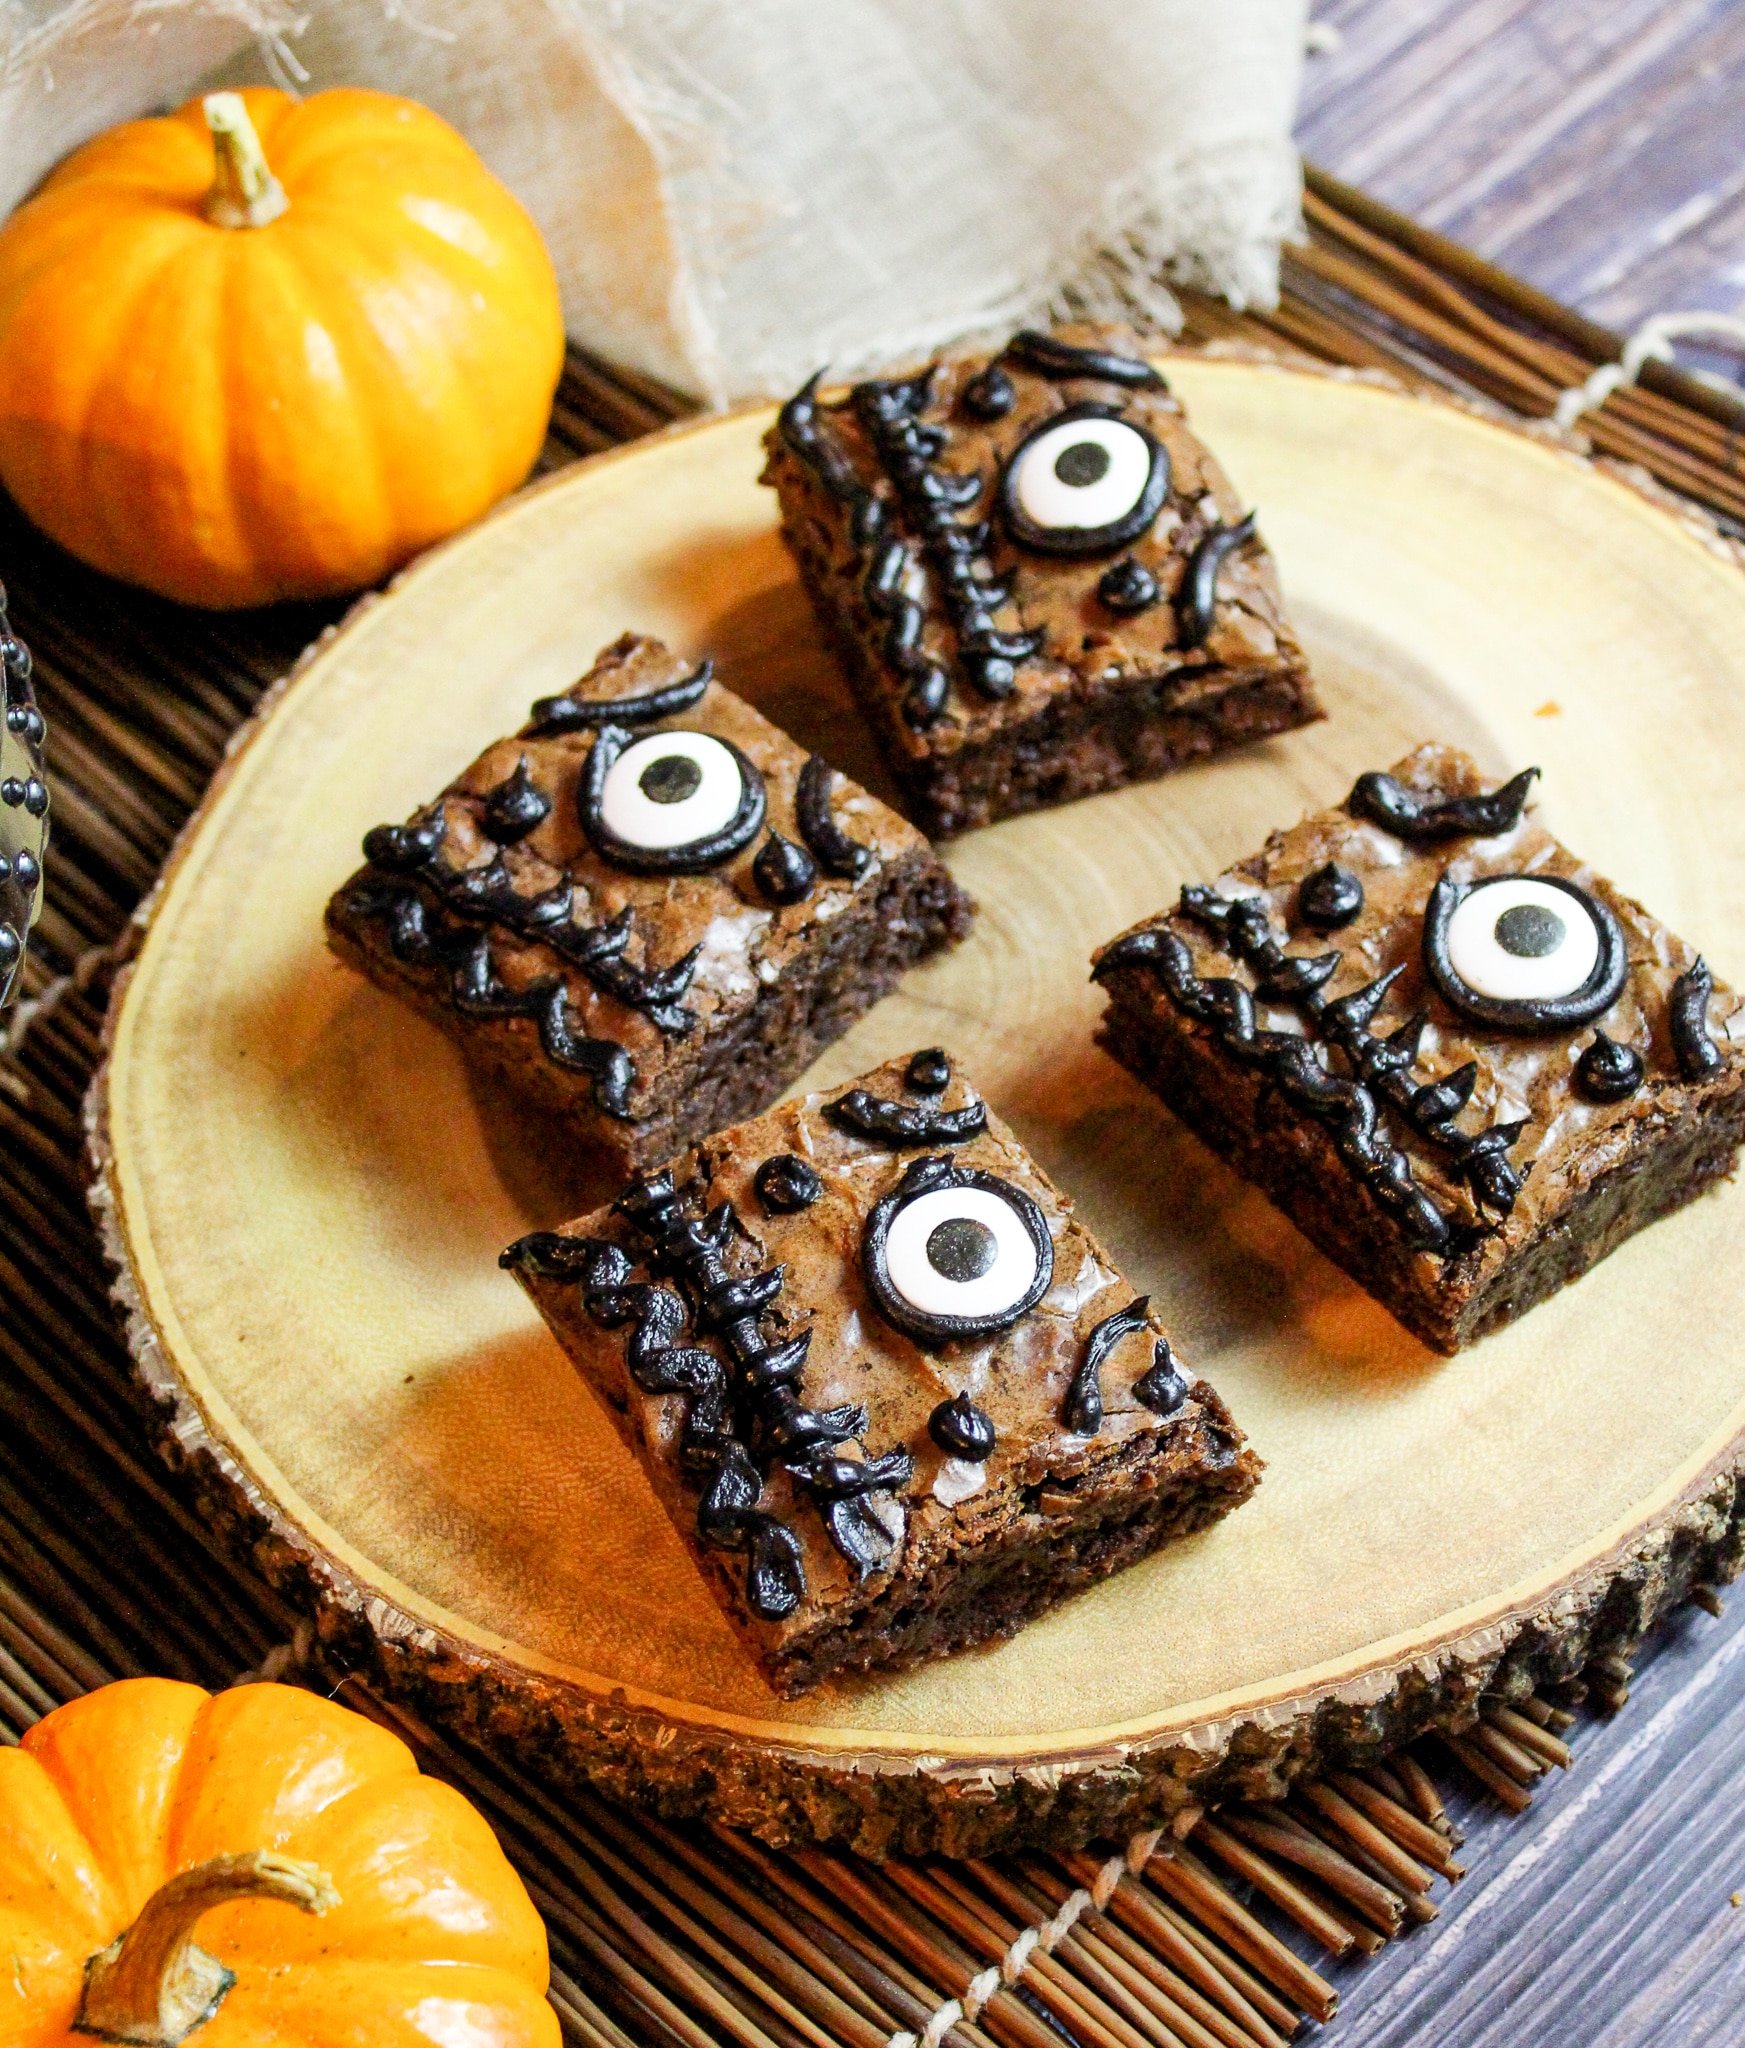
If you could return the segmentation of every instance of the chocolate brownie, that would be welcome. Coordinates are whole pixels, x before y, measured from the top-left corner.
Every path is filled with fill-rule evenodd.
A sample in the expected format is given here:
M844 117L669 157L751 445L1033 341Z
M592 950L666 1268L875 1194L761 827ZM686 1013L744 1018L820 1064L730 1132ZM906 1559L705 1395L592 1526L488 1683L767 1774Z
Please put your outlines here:
M716 1135L580 1222L518 1241L503 1256L618 1425L773 1687L792 1696L833 1675L896 1666L1011 1633L1065 1596L1227 1512L1252 1492L1260 1467L1217 1396L1176 1359L1160 1321L1123 1280L1057 1189L936 1049Z
M702 1134L762 1108L918 960L966 933L972 908L921 836L890 809L799 747L700 666L680 659L657 641L625 636L565 693L539 702L519 734L495 743L408 824L377 827L363 841L367 864L332 897L326 927L336 952L446 1029L478 1064L563 1119L623 1174L662 1160Z
M1428 1345L1448 1353L1519 1315L1729 1171L1745 1130L1745 1014L1693 949L1555 840L1526 810L1535 769L1488 789L1472 759L1449 747L1426 744L1387 772L1361 776L1345 803L1271 837L1263 851L1102 949L1093 970L1110 995L1102 1042L1211 1146L1276 1200L1302 1231Z
M1322 716L1265 545L1217 463L1187 427L1183 408L1127 330L1072 326L1051 337L1023 331L996 355L949 356L916 373L865 382L838 399L820 397L817 378L784 406L767 439L764 479L778 490L785 535L821 619L844 654L852 686L915 819L937 836L1168 772L1188 761Z

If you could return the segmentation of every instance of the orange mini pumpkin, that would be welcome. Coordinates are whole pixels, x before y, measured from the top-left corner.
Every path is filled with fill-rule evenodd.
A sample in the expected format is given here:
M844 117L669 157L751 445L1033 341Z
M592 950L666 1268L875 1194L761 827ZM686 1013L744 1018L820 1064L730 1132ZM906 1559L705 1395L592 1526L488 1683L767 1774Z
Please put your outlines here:
M421 1775L406 1745L365 1718L297 1688L258 1683L213 1696L192 1685L145 1678L120 1682L56 1710L0 1756L0 2043L6 2048L84 2048L94 2038L165 2048L363 2048L557 2048L560 2028L544 1995L549 1969L543 1924L485 1822L457 1791Z
M540 448L565 346L556 276L534 223L460 136L426 108L382 93L340 88L297 102L274 90L215 94L170 116L121 125L77 150L0 229L0 479L36 525L95 567L186 602L225 608L361 588L474 518L526 476Z

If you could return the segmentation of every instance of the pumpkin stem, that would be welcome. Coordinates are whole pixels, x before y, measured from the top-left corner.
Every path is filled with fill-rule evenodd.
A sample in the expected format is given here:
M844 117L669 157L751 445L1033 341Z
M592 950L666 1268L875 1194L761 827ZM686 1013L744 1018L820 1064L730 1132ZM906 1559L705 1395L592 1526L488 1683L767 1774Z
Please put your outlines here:
M319 1916L339 1901L328 1878L312 1866L267 1851L214 1857L172 1878L152 1895L131 1927L86 1963L84 1987L72 2031L134 2048L176 2048L216 2013L235 1980L234 1973L192 1942L195 1922L211 1908L240 1899L277 1899Z
M267 163L260 140L241 94L222 90L205 96L202 104L215 149L215 177L202 208L207 221L224 228L259 228L287 211L288 198Z

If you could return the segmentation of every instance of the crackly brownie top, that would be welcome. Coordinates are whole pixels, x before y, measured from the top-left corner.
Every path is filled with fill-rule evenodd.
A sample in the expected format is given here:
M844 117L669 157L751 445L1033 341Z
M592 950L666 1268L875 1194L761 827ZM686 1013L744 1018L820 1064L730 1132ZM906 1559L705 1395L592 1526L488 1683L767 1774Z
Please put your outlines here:
M1097 974L1138 966L1156 977L1160 999L1209 1026L1237 1057L1269 1074L1289 1100L1325 1120L1348 1166L1399 1219L1410 1245L1441 1258L1473 1253L1490 1269L1620 1160L1640 1119L1675 1119L1701 1090L1732 1075L1745 1045L1745 1008L1688 945L1559 843L1526 809L1535 769L1492 789L1466 754L1432 743L1382 773L1361 776L1344 806L1311 816L1204 888L1185 889L1179 910L1120 938L1098 956Z
M639 1116L674 1052L748 1008L821 924L842 914L857 893L876 890L886 865L925 846L923 837L887 807L801 748L711 676L710 664L684 661L655 640L624 636L566 693L538 702L520 733L492 744L441 796L402 826L377 827L363 842L369 865L342 889L334 909L349 923L380 921L398 958L444 972L456 1007L481 1017L523 1015L537 1023L545 1057L590 1076L598 1107L618 1119Z
M696 1497L699 1535L706 1544L747 1552L746 1603L764 1621L798 1629L874 1575L896 1568L921 1516L933 1543L996 1541L1002 1524L1026 1512L1025 1488L1065 1488L1092 1463L1147 1431L1186 1464L1199 1422L1205 1456L1231 1463L1241 1444L1210 1392L1183 1372L1145 1298L1136 1298L1059 1193L941 1051L882 1067L851 1087L805 1097L707 1141L658 1174L632 1184L609 1210L515 1244L503 1257L560 1331L584 1321L619 1334L630 1380L646 1396L645 1438Z
M881 650L917 750L939 751L1033 714L1046 698L1150 677L1174 679L1169 702L1185 704L1235 671L1296 655L1271 560L1218 464L1187 427L1182 406L1127 329L1083 326L1015 336L998 355L948 356L915 374L865 382L834 402L818 397L816 379L784 407L767 445L799 459L838 509L817 539L885 624Z

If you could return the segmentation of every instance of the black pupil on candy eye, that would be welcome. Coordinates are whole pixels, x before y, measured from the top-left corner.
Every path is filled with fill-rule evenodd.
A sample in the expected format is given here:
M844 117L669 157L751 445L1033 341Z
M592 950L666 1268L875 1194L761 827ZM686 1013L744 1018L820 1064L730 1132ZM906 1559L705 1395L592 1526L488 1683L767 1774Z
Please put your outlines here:
M969 1217L957 1217L941 1222L930 1233L926 1242L926 1252L929 1262L942 1277L955 1282L969 1282L987 1273L995 1262L997 1246L994 1234L984 1223Z
M1517 958L1542 958L1554 953L1566 938L1566 927L1563 919L1554 911L1542 905L1519 904L1501 912L1495 926L1495 938L1502 950Z
M650 801L660 804L672 804L684 801L697 791L702 779L702 773L697 763L687 755L673 754L654 759L639 776L639 788Z
M1098 442L1086 440L1072 443L1059 454L1054 465L1054 473L1060 482L1074 488L1090 487L1102 479L1110 467L1109 451Z

